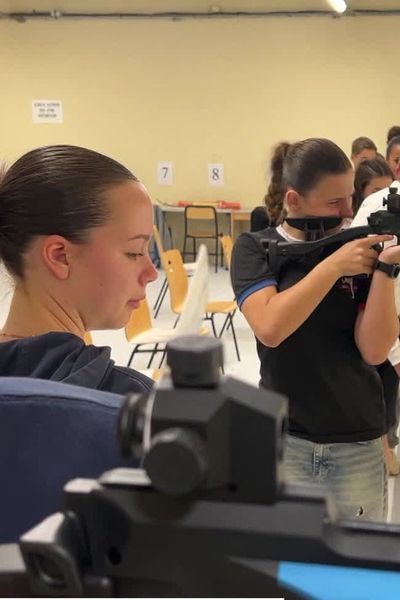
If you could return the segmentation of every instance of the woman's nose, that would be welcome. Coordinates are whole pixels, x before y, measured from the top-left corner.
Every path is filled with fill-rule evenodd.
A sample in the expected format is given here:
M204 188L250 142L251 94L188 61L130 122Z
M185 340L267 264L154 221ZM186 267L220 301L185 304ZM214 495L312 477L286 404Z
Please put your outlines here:
M145 284L149 283L156 280L158 277L158 272L154 265L149 256L147 257L148 263L145 268L143 274L145 280Z
M343 218L349 218L353 217L353 211L352 209L351 200L350 200L341 204L339 210L339 216Z

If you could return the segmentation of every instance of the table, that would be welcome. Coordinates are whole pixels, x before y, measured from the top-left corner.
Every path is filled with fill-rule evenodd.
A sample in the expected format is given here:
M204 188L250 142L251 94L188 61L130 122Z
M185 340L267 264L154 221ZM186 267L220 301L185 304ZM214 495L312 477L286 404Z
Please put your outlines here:
M216 210L217 214L225 214L229 216L229 234L234 238L234 230L236 222L250 221L250 216L252 211L254 207L245 207L240 209L220 208L214 207ZM160 204L160 207L163 213L183 213L185 208L176 205ZM206 206L206 204L200 204L197 206Z

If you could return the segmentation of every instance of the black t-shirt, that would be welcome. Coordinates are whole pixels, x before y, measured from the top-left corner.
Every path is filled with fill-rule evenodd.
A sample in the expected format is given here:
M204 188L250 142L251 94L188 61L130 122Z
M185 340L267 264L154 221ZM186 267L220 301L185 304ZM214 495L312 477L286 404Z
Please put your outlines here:
M381 383L375 368L364 362L354 340L354 328L358 312L366 300L369 288L369 280L346 277L339 279L313 312L302 325L276 348L266 347L257 339L257 349L261 364L260 372L262 385L286 395L289 400L289 433L319 443L365 441L385 434L385 413ZM305 259L278 258L271 267L262 240L284 240L273 227L260 232L241 234L234 247L231 264L232 283L239 307L249 295L272 284L280 291L290 288L302 279L312 268Z

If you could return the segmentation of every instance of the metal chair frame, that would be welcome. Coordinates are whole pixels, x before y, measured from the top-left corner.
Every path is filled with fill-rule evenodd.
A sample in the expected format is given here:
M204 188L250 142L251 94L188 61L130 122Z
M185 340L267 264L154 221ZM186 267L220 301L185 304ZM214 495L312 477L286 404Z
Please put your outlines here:
M218 266L218 258L221 257L221 267L222 265L222 254L219 250L219 238L220 234L218 224L218 216L215 207L210 205L204 205L202 206L186 206L184 212L184 238L182 254L184 261L187 254L191 254L195 258L197 251L197 240L214 239L215 241L215 250L213 253L209 253L210 256L215 256L215 272L217 272ZM193 221L198 221L201 220L208 221L213 223L213 230L208 231L194 231L191 227ZM187 242L192 239L192 253L187 248Z

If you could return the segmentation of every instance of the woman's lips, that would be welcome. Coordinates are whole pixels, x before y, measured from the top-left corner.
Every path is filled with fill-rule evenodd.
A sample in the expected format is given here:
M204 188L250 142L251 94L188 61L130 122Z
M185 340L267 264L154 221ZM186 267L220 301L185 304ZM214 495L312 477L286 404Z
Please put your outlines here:
M129 300L127 304L131 309L135 309L139 308L141 300Z

